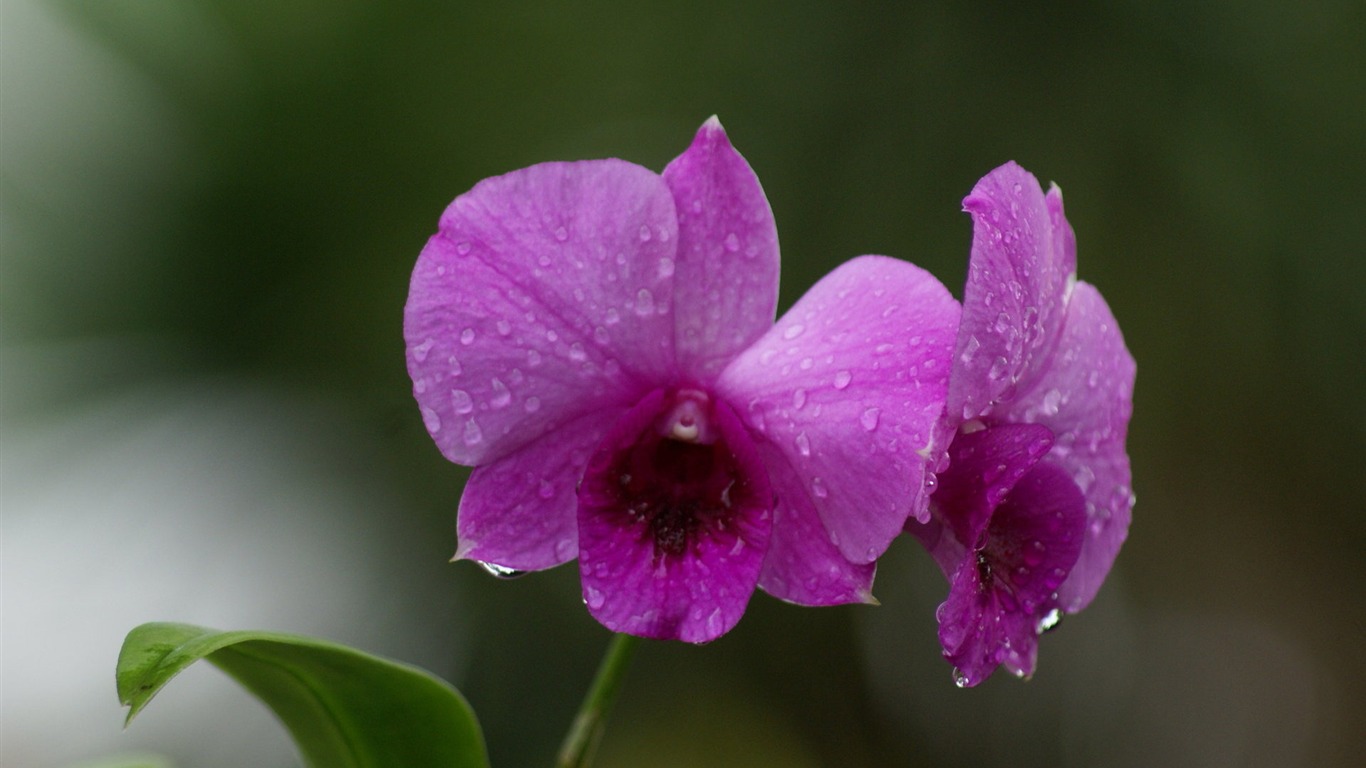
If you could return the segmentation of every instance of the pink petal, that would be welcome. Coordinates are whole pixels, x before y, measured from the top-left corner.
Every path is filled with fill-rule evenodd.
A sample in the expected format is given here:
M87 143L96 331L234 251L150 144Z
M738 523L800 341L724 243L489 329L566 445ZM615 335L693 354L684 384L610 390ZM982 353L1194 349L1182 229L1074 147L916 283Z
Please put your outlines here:
M1072 613L1085 607L1096 594L1126 537L1134 501L1129 461L1125 448L1136 368L1113 315L1096 288L1084 282L1077 282L1072 292L1058 345L1047 370L1029 392L1024 393L1001 418L1043 424L1053 431L1057 439L1048 458L1065 469L1086 496L1088 523L1080 561L1059 591L1064 608Z
M794 471L785 455L766 442L759 445L776 498L773 529L768 554L759 577L759 587L776 598L801 605L821 606L860 602L874 602L871 591L875 570L874 563L858 564L849 562L830 541L829 534L816 511L809 488L803 478Z
M941 416L958 307L945 288L929 274L910 264L885 257L865 256L842 265L817 283L767 334L733 361L717 382L717 392L736 406L749 427L777 448L795 470L840 554L853 563L871 563L883 552L910 515L922 515L927 505L924 487L926 464L944 451L935 441L936 424Z
M1028 424L1003 424L957 435L949 449L950 462L947 469L937 474L938 487L932 499L932 505L955 539L965 547L972 548L977 546L997 507L1020 480L1047 453L1053 442L1053 436L1045 426ZM948 565L936 555L947 576L958 567L958 557Z
M1084 499L1064 470L1044 461L1026 473L994 511L981 546L967 555L953 575L949 598L939 611L941 644L962 685L976 685L1002 663L1016 675L1026 676L1034 672L1037 636L1048 626L1044 616L1053 608L1053 594L1078 558L1084 521Z
M591 614L612 631L654 638L706 643L731 629L740 618L757 583L772 528L772 495L762 461L738 420L725 403L715 403L710 420L720 434L714 444L683 443L653 435L666 402L658 389L616 423L591 460L579 492L578 522L580 549L580 571L585 601ZM698 495L659 502L658 489L672 486ZM683 462L660 462L657 447L688 453ZM660 529L659 514L670 516ZM631 506L627 497L646 503ZM687 519L683 528L670 522ZM694 475L698 464L705 469Z
M735 151L715 116L702 125L690 148L666 167L663 176L675 198L679 222L675 288L675 340L680 368L700 383L708 383L734 355L754 343L773 323L778 295L779 257L777 234L771 209L756 176L742 156Z
M962 205L973 216L974 234L961 323L957 339L947 409L951 423L987 415L997 403L1010 400L1018 389L1025 389L1043 368L1060 329L1067 284L1075 270L1075 244L1062 212L1060 192L1047 201L1035 177L1013 163L1006 163L979 181ZM1054 226L1060 221L1063 232Z
M580 414L611 406L630 407L649 387L641 382L673 376L672 268L677 229L672 197L660 177L643 168L617 160L542 164L483 181L451 203L414 269L404 321L408 366L425 423L444 455L458 464L478 465L508 454Z
M516 570L541 570L567 562L577 557L577 487L589 458L607 430L621 412L609 411L583 415L493 463L474 469L461 496L457 525L459 544L456 559L468 559Z

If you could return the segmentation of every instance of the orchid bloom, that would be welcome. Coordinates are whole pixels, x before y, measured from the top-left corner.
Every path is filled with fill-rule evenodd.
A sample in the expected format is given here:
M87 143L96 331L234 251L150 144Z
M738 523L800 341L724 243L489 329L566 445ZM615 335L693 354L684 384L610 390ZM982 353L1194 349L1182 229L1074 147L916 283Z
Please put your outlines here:
M458 509L458 559L474 559L496 570L540 570L578 559L584 600L592 616L614 631L655 638L708 642L735 626L756 586L783 600L809 606L869 601L875 562L910 516L928 518L927 467L944 453L934 441L944 402L959 307L939 281L908 263L872 255L851 260L822 279L775 325L780 252L773 217L759 181L713 117L661 175L617 159L541 164L483 181L451 203L415 265L405 317L408 368L425 426L447 459L473 468Z
M1033 674L1039 634L1092 601L1127 534L1133 501L1125 442L1136 366L1108 307L1094 286L1075 280L1076 238L1065 217L1061 193L1055 185L1045 194L1035 177L1011 162L983 177L963 203L974 224L972 251L946 406L945 431L952 433L947 470L937 475L929 523L909 522L907 528L926 546L951 582L948 598L937 612L940 641L960 686L976 685L1001 664L1020 677Z

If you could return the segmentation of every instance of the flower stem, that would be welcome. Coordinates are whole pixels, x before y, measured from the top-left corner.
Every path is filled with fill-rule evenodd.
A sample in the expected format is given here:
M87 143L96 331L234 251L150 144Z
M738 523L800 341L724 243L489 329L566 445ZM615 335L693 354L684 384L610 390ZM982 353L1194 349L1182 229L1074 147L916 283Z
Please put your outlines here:
M612 639L595 677L581 705L578 713L561 747L556 764L557 768L587 768L590 764L597 745L605 728L606 718L619 691L623 677L638 644L638 638L623 634L615 634Z

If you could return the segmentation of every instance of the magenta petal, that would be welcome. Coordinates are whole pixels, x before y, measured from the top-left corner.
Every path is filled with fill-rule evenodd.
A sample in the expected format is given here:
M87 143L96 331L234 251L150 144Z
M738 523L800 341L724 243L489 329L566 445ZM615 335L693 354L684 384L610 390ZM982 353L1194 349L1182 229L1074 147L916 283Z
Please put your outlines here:
M679 221L675 288L675 340L680 368L698 382L709 382L735 354L749 346L773 324L778 294L779 258L777 234L771 209L756 176L742 156L734 150L715 116L702 125L691 146L665 169L663 176L675 198Z
M615 425L592 458L579 493L578 522L583 596L591 614L612 631L654 638L706 643L728 631L741 617L758 580L772 528L772 493L759 454L726 403L714 402L709 418L716 431L713 444L682 442L660 435L659 424L670 406L663 392L655 391Z
M1065 471L1045 460L1026 473L995 510L982 542L964 558L952 577L949 600L938 610L941 643L961 685L976 685L1002 663L1016 675L1027 676L1033 672L1038 634L1046 628L1048 613L1055 607L1053 594L1077 560L1085 522L1084 499Z
M932 505L957 542L968 549L976 547L992 518L993 512L1026 473L1047 453L1053 442L1053 435L1045 426L1029 424L1006 424L958 434L949 448L949 467L938 474L938 487L932 499ZM950 558L942 557L938 547L926 546L950 577L958 566L960 547L949 551Z
M461 497L457 525L459 544L455 558L473 560L513 570L541 570L561 564L577 557L576 490L589 457L612 422L614 412L597 412L582 416L518 450L472 472Z
M1023 391L1044 366L1060 329L1067 284L1075 269L1075 245L1062 212L1060 192L1048 201L1034 176L1013 163L1006 163L979 181L962 205L973 216L974 234L960 330L957 339L947 409L951 423L987 415L997 403L1009 401L1018 389ZM1055 226L1055 219L1066 229L1060 233Z
M830 541L830 537L813 504L809 487L788 463L788 459L768 443L760 443L759 448L764 458L776 499L773 530L767 557L760 574L759 587L774 597L800 605L821 606L860 602L873 602L871 591L876 566L872 563L858 564L849 562Z
M1095 287L1078 281L1072 293L1058 346L1045 373L1029 392L1022 395L1003 418L1041 423L1055 432L1056 440L1048 459L1065 469L1085 495L1089 524L1079 562L1059 591L1064 609L1074 613L1089 604L1105 578L1127 534L1134 498L1131 488L1130 464L1125 446L1136 369L1113 315Z
M445 456L456 463L475 466L505 455L580 414L612 406L626 408L648 390L637 381L673 376L672 272L677 225L671 193L657 174L618 160L542 164L483 181L450 204L414 268L404 322L408 367L426 426Z
M947 384L948 362L958 318L958 306L938 280L913 265L886 257L866 256L849 261L823 278L761 339L739 356L720 376L716 389L730 402L735 403L746 423L779 451L800 478L834 544L849 562L870 563L883 553L910 515L921 516L927 505L924 484L926 465L944 450L935 440Z

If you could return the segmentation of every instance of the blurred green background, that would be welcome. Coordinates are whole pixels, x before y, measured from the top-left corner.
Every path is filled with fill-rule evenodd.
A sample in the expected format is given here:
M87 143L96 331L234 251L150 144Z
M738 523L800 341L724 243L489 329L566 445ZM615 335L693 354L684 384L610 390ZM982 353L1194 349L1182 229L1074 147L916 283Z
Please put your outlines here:
M572 567L502 583L449 558L463 470L444 462L424 432L404 368L400 315L413 262L447 202L482 178L545 160L617 156L660 170L714 112L765 183L784 251L783 308L837 263L860 253L888 253L924 265L960 295L971 228L958 203L982 174L1010 158L1063 188L1079 242L1080 273L1107 296L1139 365L1130 447L1138 502L1129 541L1096 604L1044 639L1034 681L999 676L970 692L955 689L935 642L933 612L946 587L922 551L903 541L882 561L875 608L798 609L757 594L739 627L711 646L644 645L602 749L601 766L1356 766L1366 753L1366 362L1366 41L1366 5L1354 0L1297 3L1159 0L1055 4L752 1L664 4L271 0L49 2L4 0L0 35L0 417L3 428L4 766L45 768L123 751L162 751L182 766L294 765L288 741L262 709L214 671L190 671L122 735L112 667L122 633L148 619L311 632L425 665L460 685L481 715L495 766L548 765L608 637L583 611Z

